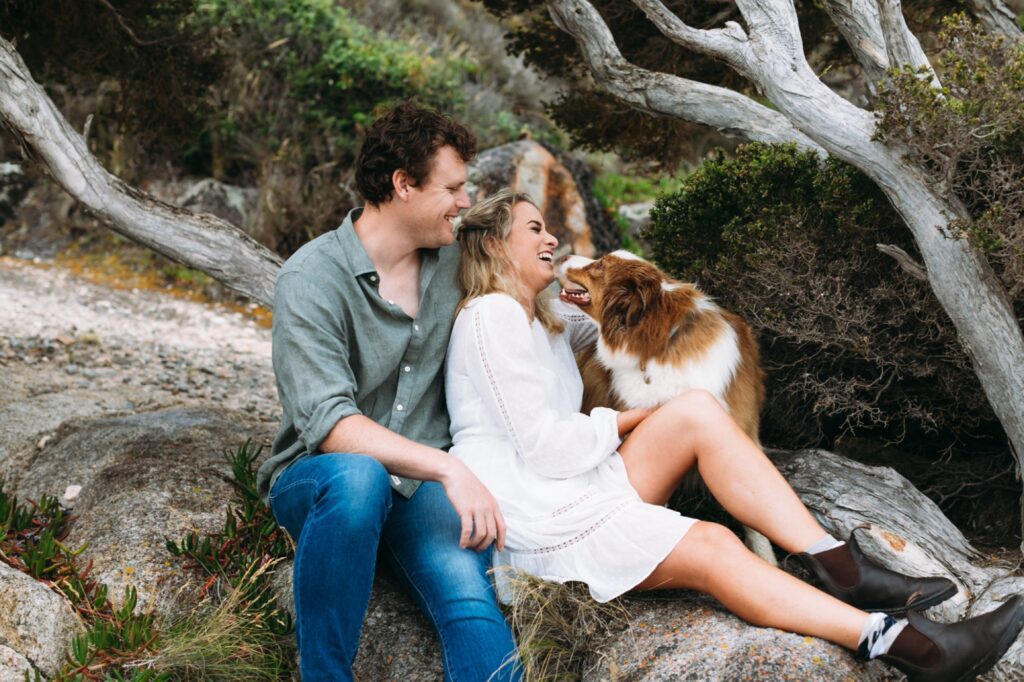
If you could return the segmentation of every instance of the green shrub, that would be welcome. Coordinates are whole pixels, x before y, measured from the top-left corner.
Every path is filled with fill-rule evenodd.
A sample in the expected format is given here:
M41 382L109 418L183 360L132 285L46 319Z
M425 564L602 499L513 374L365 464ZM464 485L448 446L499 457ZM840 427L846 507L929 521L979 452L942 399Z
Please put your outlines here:
M770 395L763 419L763 440L775 446L833 446L838 436L877 436L929 454L958 446L978 447L979 438L1005 453L1005 441L949 322L925 283L903 271L895 260L875 250L878 243L893 245L915 258L915 248L903 223L875 185L850 166L787 146L753 145L739 148L735 157L709 160L686 178L678 192L664 196L655 204L648 236L657 263L678 278L697 282L725 306L746 318L759 335Z

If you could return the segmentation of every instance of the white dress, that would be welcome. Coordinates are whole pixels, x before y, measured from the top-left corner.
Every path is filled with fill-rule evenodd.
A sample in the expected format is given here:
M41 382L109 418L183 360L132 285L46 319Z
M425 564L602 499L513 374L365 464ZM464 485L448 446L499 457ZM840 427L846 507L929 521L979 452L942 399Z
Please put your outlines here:
M550 335L536 319L531 324L523 307L510 296L493 294L473 299L458 313L447 353L446 389L453 444L450 452L464 462L497 498L507 525L505 550L494 554L499 597L508 601L507 566L554 582L584 581L596 601L610 601L643 581L670 552L695 521L661 506L644 503L629 483L622 459L618 456L617 411L597 407L590 416L580 413L583 385L572 352L596 340L596 329L588 317L577 312L564 314L566 332ZM562 303L562 312L574 309Z

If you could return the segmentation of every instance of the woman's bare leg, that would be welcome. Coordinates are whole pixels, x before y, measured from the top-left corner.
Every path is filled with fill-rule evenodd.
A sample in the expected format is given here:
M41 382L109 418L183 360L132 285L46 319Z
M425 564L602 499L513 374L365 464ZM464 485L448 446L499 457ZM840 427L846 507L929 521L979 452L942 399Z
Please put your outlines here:
M728 512L743 524L761 532L787 552L801 552L826 534L775 467L756 444L744 433L712 395L702 391L691 391L667 403L642 422L619 448L631 483L643 500L656 504L664 504L678 486L686 472L696 465L707 487Z
M868 614L844 603L768 564L750 552L730 530L717 524L698 521L680 541L669 555L637 589L692 589L712 595L734 614L755 625L772 627L825 639L855 651Z

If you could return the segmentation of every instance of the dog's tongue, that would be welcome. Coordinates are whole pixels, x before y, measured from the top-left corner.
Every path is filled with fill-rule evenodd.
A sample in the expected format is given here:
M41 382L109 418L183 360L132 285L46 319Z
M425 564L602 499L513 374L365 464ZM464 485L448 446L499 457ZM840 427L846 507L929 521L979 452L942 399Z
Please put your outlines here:
M588 305L590 302L590 296L587 291L580 289L563 289L560 293L560 298L565 302L577 305Z

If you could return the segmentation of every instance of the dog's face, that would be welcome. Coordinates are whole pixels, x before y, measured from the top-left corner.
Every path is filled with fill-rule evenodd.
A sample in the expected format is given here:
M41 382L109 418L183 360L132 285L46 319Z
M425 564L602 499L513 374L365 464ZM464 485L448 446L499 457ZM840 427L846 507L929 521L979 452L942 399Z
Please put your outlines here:
M606 255L596 261L578 256L571 256L559 266L558 274L562 290L560 297L565 301L574 304L593 318L603 327L618 326L632 327L636 325L653 306L662 292L665 277L654 265L627 251L620 250Z

